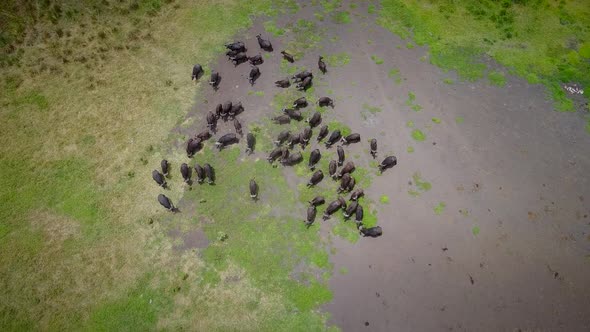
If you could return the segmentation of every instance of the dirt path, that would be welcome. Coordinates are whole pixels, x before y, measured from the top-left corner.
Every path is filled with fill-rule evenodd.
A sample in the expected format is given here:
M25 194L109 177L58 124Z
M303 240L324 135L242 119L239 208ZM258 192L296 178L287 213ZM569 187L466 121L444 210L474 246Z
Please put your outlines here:
M321 22L314 19L317 8L308 5L295 15L279 19L280 26L303 18L315 21L324 33L323 50L308 52L297 64L316 69L317 54L347 53L350 57L350 64L332 69L315 83L316 95L336 96L336 108L326 118L347 124L363 136L363 144L350 147L348 155L360 155L359 164L369 166L366 140L375 136L379 141L380 159L393 152L400 162L395 168L374 179L372 187L364 191L377 203L383 194L390 198L389 204L377 204L377 213L385 234L379 239L362 239L354 245L335 237L334 275L330 283L335 299L323 308L332 314L331 322L345 330L396 331L456 330L477 331L515 330L551 330L580 331L590 329L590 191L590 136L572 124L581 120L575 115L553 112L542 86L532 86L510 76L504 88L490 86L485 82L445 84L442 79L453 76L420 59L428 53L421 48L406 49L407 43L376 25L372 16L367 17L367 4L363 3L353 10L345 0L341 8L351 12L351 23L335 24L327 17ZM275 112L270 105L276 91L273 82L285 76L279 72L281 39L272 37L276 52L260 66L262 75L253 88L247 84L248 64L235 68L223 58L216 64L223 77L219 92L206 94L207 105L199 104L190 116L200 117L217 104L229 99L242 101L246 111L240 118L245 125ZM258 50L254 36L264 28L259 22L242 35L249 49ZM413 140L411 134L417 128L427 136L424 141ZM416 97L410 104L422 106L417 113L406 102L410 92ZM391 69L399 69L401 83L388 75ZM221 126L220 134L232 129L229 122ZM373 56L383 59L383 64L377 64ZM428 183L421 188L416 183L421 181ZM195 126L183 131L194 132Z

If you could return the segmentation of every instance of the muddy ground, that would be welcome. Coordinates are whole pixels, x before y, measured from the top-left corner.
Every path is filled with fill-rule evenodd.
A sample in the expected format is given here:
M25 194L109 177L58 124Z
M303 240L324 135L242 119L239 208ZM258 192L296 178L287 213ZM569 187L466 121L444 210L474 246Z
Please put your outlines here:
M505 87L490 86L487 82L461 82L451 73L444 73L427 62L427 48L406 48L408 42L375 25L375 16L367 14L366 2L353 9L344 1L341 8L351 12L351 23L336 24L326 15L322 22L313 17L320 9L308 4L297 13L277 19L278 25L283 26L302 18L316 22L323 38L320 49L311 49L295 64L316 70L317 55L347 53L351 62L341 67L331 67L325 77L316 73L315 96L329 95L336 100L335 110L324 114L326 123L336 119L362 135L363 143L347 148L347 155L354 156L359 165L368 166L371 160L366 141L373 136L379 140L380 160L391 152L397 156L399 165L376 178L365 191L376 203L385 194L391 202L377 204L378 224L383 227L384 235L376 239L364 238L353 244L337 237L332 241L334 270L330 285L335 298L322 309L332 314L330 322L347 331L402 331L457 330L463 331L538 330L586 331L590 329L590 172L590 135L584 132L579 115L555 113L543 87L527 84L524 80L509 76ZM240 118L244 126L279 112L270 104L278 91L273 82L286 76L280 69L280 52L289 36L288 31L284 37L271 37L275 50L260 67L262 76L252 88L247 81L249 65L244 63L236 68L223 57L213 66L223 77L217 93L208 88L187 118L196 120L192 125L176 129L183 135L204 128L203 116L217 104L229 99L242 101L246 111ZM251 54L259 53L255 35L264 30L261 19L235 39L245 41ZM432 185L428 191L417 187L416 174ZM413 140L411 133L415 128L427 135L424 141ZM233 130L229 123L220 125L220 134ZM399 69L399 79L387 75L394 68ZM415 100L407 103L409 91L415 95ZM368 112L366 106L378 107L380 111ZM380 57L384 62L377 65L372 56ZM266 151L257 151L255 157L265 157ZM442 82L446 78L454 79L453 85ZM414 111L410 105L420 105L422 110Z

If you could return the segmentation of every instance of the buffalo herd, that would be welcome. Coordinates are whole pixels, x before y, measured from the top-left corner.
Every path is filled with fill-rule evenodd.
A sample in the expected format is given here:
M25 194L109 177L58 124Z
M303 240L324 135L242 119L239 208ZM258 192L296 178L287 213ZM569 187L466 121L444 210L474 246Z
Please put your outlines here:
M361 142L361 134L353 133L344 136L337 128L330 133L328 125L322 125L316 138L318 143L323 142L327 150L335 144L338 159L329 161L328 172L331 179L339 182L337 199L328 203L322 218L327 221L337 211L341 210L345 219L354 218L361 236L377 237L382 235L382 230L379 226L367 228L363 225L363 208L358 199L364 196L363 189L355 188L356 180L352 175L356 168L354 162L346 160L344 146ZM186 146L187 157L191 158L203 148L203 144L211 138L212 134L217 132L217 121L233 121L235 131L221 135L214 144L217 149L221 150L230 145L238 143L243 136L242 125L237 116L245 110L240 102L227 101L216 106L215 110L207 113L206 118L207 126L206 130L188 139ZM308 125L299 133L293 133L288 130L281 131L273 142L275 147L266 158L271 165L278 159L283 166L292 166L300 163L304 159L301 152L291 152L297 144L304 150L313 136L313 129L321 124L323 118L319 112L314 112L310 118L305 119ZM250 57L246 54L247 48L242 41L225 44L227 50L226 54L235 67L248 61L251 66L247 81L253 86L262 73L258 67L265 61L260 54ZM303 116L300 109L306 108L309 104L305 96L293 101L291 108L284 108L281 115L271 118L272 122L278 125L288 124L292 121L303 121ZM304 91L313 85L313 72L305 70L287 78L275 81L275 87L288 88L295 83L296 89ZM313 173L307 183L307 187L314 187L324 180L324 172L320 169L316 170L322 157L321 149L314 149L310 154L307 166ZM211 185L215 183L215 170L208 162L202 165L195 163L194 167L197 183L207 183ZM326 203L324 197L318 196L310 200L304 223L306 227L312 226L316 218L317 207ZM167 160L161 160L161 171L153 170L152 177L159 187L166 189L168 185L166 180L169 176L170 165ZM185 183L191 186L193 172L186 162L180 165L180 173ZM397 157L388 155L378 166L379 173L397 165ZM257 137L252 133L246 133L246 151L248 155L254 153ZM157 198L159 203L168 210L174 212L179 211L167 196L160 194ZM273 47L270 41L260 35L256 36L260 49L273 53ZM255 179L250 179L249 186L250 199L258 200L259 187ZM209 83L216 91L222 78L218 71L211 71ZM191 78L197 82L204 73L203 66L196 64L193 68ZM335 107L333 99L326 97L320 97L317 102L320 107ZM369 151L374 160L377 156L377 140L373 137L369 142ZM323 75L328 72L323 56L319 56L318 69ZM295 63L295 57L285 51L280 51L282 57L290 63ZM340 195L344 193L351 193L348 202Z

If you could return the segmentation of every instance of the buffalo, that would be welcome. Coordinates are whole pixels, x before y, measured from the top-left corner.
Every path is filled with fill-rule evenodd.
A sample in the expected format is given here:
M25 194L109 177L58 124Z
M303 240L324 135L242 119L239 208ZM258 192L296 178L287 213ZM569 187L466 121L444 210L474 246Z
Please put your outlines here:
M317 211L315 206L314 205L310 205L307 210L307 214L305 222L306 227L308 228L314 223L316 216Z
M345 160L345 152L341 145L337 146L338 164L338 166L342 166Z
M308 103L306 97L302 97L297 99L293 102L293 107L297 109L299 108L303 108L308 106Z
M199 183L203 183L205 179L206 175L204 170L200 165L196 163L194 167L196 175L197 175L197 182Z
M347 145L349 144L356 143L360 142L361 136L360 138L360 134L356 133L353 133L341 138L343 144Z
M277 146L281 145L282 144L287 140L288 140L290 136L290 132L289 130L285 130L285 131L280 132L277 138L274 142Z
M239 102L233 104L229 111L229 118L232 119L237 115L241 114L244 110L244 108L241 102Z
M223 109L223 105L221 103L216 106L214 115L217 120L221 118L222 117Z
M284 80L275 81L275 86L278 87L283 88L287 88L291 86L289 79L282 79Z
M301 91L306 91L312 84L312 77L306 77L304 80L298 83L297 82L296 88Z
M215 181L215 174L214 170L210 164L206 163L205 165L204 163L203 169L204 169L208 184L212 185Z
M321 107L325 107L329 106L333 108L334 108L334 103L332 99L328 97L321 97L318 101L318 105Z
M325 138L328 134L329 132L328 127L329 126L325 125L321 127L319 132L318 134L317 141L319 142Z
M348 161L340 171L338 177L340 178L344 176L346 174L351 174L355 169L355 165L352 161Z
M186 163L182 163L181 166L180 171L182 176L185 183L190 184L191 178L191 169Z
M246 138L247 142L247 144L246 153L251 154L253 153L256 141L255 137L252 133L248 133Z
M332 214L333 214L341 208L345 208L342 203L344 201L339 198L338 199L330 203L327 207L323 215L323 219L325 220L329 219Z
M388 156L382 161L380 165L378 165L379 172L383 172L385 170L389 168L391 168L397 164L397 160L395 156Z
M251 179L249 185L250 197L255 200L257 199L258 193L258 186L255 180L253 179Z
M248 58L249 62L253 65L259 65L263 63L264 62L263 57L259 54Z
M207 127L212 130L211 131L215 132L216 131L217 119L214 113L213 112L209 112L207 115L206 119L207 121Z
M260 76L260 71L258 67L253 65L249 74L249 83L253 86L255 82Z
M160 186L163 188L166 188L167 184L165 177L159 172L157 170L153 170L152 175L153 180Z
M200 150L202 146L201 141L200 139L190 138L187 143L186 152L187 152L187 156L190 158L194 156L194 154Z
M337 191L339 193L344 191L347 189L352 178L350 174L348 173L344 173L346 174L343 174L340 180L340 186Z
M303 117L300 111L295 109L289 109L285 108L282 110L284 114L288 115L291 119L298 121L300 121L304 118Z
M277 116L272 118L272 121L276 124L289 124L291 120L291 119L288 115L284 114L284 115Z
M314 170L316 165L320 160L321 158L321 154L319 149L316 149L311 152L308 165L311 170Z
M345 191L351 192L354 188L356 183L356 181L354 177L351 177L350 183L349 181L347 188L346 186Z
M204 130L195 136L196 138L201 140L202 141L209 140L207 139L211 138L211 134L209 130Z
M256 36L259 44L260 48L266 51L271 52L273 51L273 48L271 42L268 40L263 39L260 34Z
M307 71L303 71L301 72L296 74L291 78L294 79L296 83L297 82L303 81L305 78L309 77L313 77L313 75L311 72Z
M365 228L363 225L359 226L359 230L360 234L364 237L371 237L375 238L381 236L382 234L382 228L379 226L377 226L369 228Z
M215 71L212 71L211 74L209 84L215 89L213 90L217 90L220 82L221 81L221 77L219 73Z
M338 164L337 166L337 161L333 160L331 160L329 164L329 175L334 179L336 179L337 175L336 175Z
M300 143L301 141L301 135L299 134L291 134L289 138L289 148L291 148L292 149L295 145Z
M340 130L334 130L330 135L330 136L326 142L325 145L327 149L340 140L341 136L341 134Z
M299 163L303 160L303 157L301 153L299 152L298 152L291 154L289 157L283 160L283 164L287 166L291 166L295 165ZM284 150L288 151L287 149Z
M284 150L280 147L278 147L271 151L271 152L267 158L267 161L269 161L269 163L272 163L278 158L282 155L283 151Z
M308 203L313 206L317 206L321 205L325 203L325 200L323 196L316 196L316 197L309 201Z
M305 127L302 132L301 135L302 144L307 144L311 138L313 133L312 132L311 128L307 127Z
M311 187L316 185L320 182L321 182L324 176L322 171L320 170L319 170L315 172L310 179L307 184L307 187Z
M204 72L202 67L200 64L196 64L193 66L192 75L192 80L198 80Z
M164 158L161 162L161 169L164 176L167 177L169 173L169 164L167 160L165 159Z
M377 140L374 138L370 140L370 153L374 160L376 158L377 154Z
M166 196L162 194L159 194L157 198L159 203L165 208L170 211L173 212L176 210L173 204L170 199Z
M355 212L355 221L357 225L361 225L364 215L363 207L360 205L358 205Z
M354 201L356 202L351 203L346 209L343 214L345 218L349 218L351 217L353 213L355 213L358 206L358 202Z
M351 193L350 200L353 201L357 201L359 198L364 196L364 192L363 189L357 189Z
M327 68L322 56L319 56L318 65L319 68L322 73L325 74L327 72Z
M225 146L233 144L239 142L239 140L236 135L237 134L232 133L228 133L219 138L215 144L216 147L220 150L224 148Z
M242 127L241 123L240 122L237 118L234 118L233 122L236 133L240 135L241 136L243 136Z
M312 117L307 119L307 121L312 128L316 127L321 123L322 119L321 115L319 112L315 112L312 116ZM327 136L327 132L328 128L326 126L326 133L325 133Z
M240 41L237 41L237 42L226 44L225 45L226 48L233 51L244 52L248 51L247 50L244 43Z
M230 59L234 65L235 66L236 66L249 60L248 56L245 53L241 52L231 57L230 58Z
M285 51L281 51L280 53L281 53L284 59L291 63L293 63L295 61L293 55L290 54Z

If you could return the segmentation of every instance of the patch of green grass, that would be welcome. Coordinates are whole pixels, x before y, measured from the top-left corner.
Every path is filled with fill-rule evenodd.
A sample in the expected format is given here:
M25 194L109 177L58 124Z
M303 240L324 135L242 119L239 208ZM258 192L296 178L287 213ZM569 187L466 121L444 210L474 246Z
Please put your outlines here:
M375 55L371 55L371 59L373 60L375 64L380 65L384 63L384 60L381 58Z
M560 87L563 83L576 82L584 86L590 86L590 77L584 73L590 72L590 62L581 60L589 51L590 30L579 28L590 25L590 16L583 0L560 2L517 1L477 2L469 1L434 4L426 0L420 0L411 2L400 0L386 0L381 2L378 23L404 39L412 38L417 45L429 45L431 63L447 70L455 70L463 80L476 80L484 77L487 67L482 60L483 55L489 55L496 61L510 69L514 73L532 82L544 84L548 89L549 94L555 101L556 110L568 111L573 109L573 103ZM498 78L498 83L504 80Z
M342 136L346 136L352 133L352 130L346 125L340 122L336 121L331 121L328 125L330 133L336 130L340 130Z
M382 195L380 198L380 202L383 204L388 204L390 202L390 198L386 195Z
M441 123L441 119L436 117L433 117L432 120L432 122L436 124L440 124Z
M413 182L412 183L413 187L414 186L415 190L409 190L408 192L411 196L418 197L422 193L430 190L432 187L431 183L424 181L421 177L420 173L416 172L415 172L412 177Z
M472 233L475 237L476 236L480 233L480 229L479 226L474 226L472 229Z
M409 42L407 43L406 44L406 48L411 49L413 49L415 46L413 43Z
M330 13L332 12L341 6L341 0L320 0L320 3L323 8L325 13Z
M265 92L264 94L264 91L248 91L248 95L263 96L264 96Z
M347 275L349 271L348 270L346 267L342 267L339 269L339 273L342 275Z
M314 16L318 21L323 22L324 20L324 15L322 13L316 12L315 11Z
M375 13L376 11L375 5L371 4L368 5L367 13L370 14L370 15Z
M372 39L368 39L367 42L368 45L372 45L374 43Z
M282 28L277 27L276 22L275 20L270 20L265 22L264 23L264 27L266 31L270 33L275 37L283 36L285 34L286 30Z
M438 215L442 214L444 211L446 207L446 204L443 202L439 202L433 209L435 214Z
M420 130L419 129L415 129L411 131L411 136L415 141L419 141L420 142L425 140L426 139L426 135Z
M506 79L504 73L497 71L490 71L492 72L488 72L488 79L491 84L494 85L502 87L506 85Z
M350 62L350 56L347 52L343 52L341 53L333 54L325 56L324 59L327 65L331 67L340 67L346 65Z
M350 15L348 11L335 11L331 16L333 22L339 24L347 24L351 23L351 20Z
M362 105L364 110L366 110L372 114L374 115L381 112L383 110L380 108L375 106L371 106L365 103Z
M406 122L406 127L410 128L414 128L414 126L415 126L413 121L409 120Z
M408 147L407 148L407 152L409 153L413 153L415 151L414 148L415 147L410 146Z
M395 68L392 68L388 73L388 77L392 79L393 79L396 84L400 84L402 81L401 75L399 69Z
M454 80L450 78L446 78L442 81L446 84L450 85L454 84Z
M416 112L420 111L422 108L422 106L416 103L415 104L416 98L416 97L414 93L410 91L409 93L408 91L408 98L406 101L406 105Z
M302 58L307 51L317 48L322 38L320 31L315 22L304 19L298 19L295 23L288 26L293 32L294 38L287 43L287 47L295 57L297 59Z
M460 116L459 116L455 118L455 122L458 124L462 124L464 122L464 118Z

